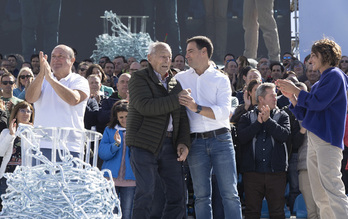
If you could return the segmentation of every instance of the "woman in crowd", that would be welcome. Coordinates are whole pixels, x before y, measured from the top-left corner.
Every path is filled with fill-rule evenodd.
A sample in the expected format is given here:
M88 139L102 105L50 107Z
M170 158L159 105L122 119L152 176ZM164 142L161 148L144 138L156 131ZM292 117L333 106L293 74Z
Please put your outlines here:
M338 66L342 71L346 73L348 70L348 56L343 55L341 59Z
M103 161L102 169L108 169L112 171L112 176L110 176L106 173L105 177L112 178L116 187L116 191L121 202L122 216L123 219L130 219L132 211L136 183L135 182L135 177L131 168L130 161L130 152L125 143L126 125L128 110L128 101L124 100L120 100L115 103L112 108L110 121L105 129L99 148L99 155Z
M7 188L6 179L4 176L5 171L10 173L14 171L17 165L21 165L21 138L14 136L19 123L26 124L32 124L34 119L34 110L32 106L27 101L22 101L15 106L11 113L9 123L9 128L1 131L0 138L0 155L1 159L0 174L0 195L4 194Z
M102 91L105 97L110 97L114 91L112 87L110 87L103 85L103 82L106 81L106 76L103 69L102 69L100 65L96 64L91 64L88 68L86 72L86 76L84 77L88 78L89 75L94 74L98 75L100 77L102 85L101 86L100 91Z
M33 80L34 79L34 75L32 71L29 67L23 67L19 72L16 83L17 89L16 87L13 91L13 94L14 96L24 100L25 98L25 88L28 87Z

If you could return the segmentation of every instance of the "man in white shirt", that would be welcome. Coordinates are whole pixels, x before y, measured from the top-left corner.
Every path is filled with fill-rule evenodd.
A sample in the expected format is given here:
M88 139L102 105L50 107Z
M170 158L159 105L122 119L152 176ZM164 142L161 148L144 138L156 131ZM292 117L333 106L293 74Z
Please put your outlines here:
M209 38L202 36L197 36L187 40L186 58L191 68L185 72L179 73L174 77L181 83L182 87L188 91L187 94L179 97L180 104L186 106L190 124L192 144L190 152L188 156L188 161L192 178L194 191L196 197L195 204L196 217L201 219L212 218L211 199L211 173L213 168L217 179L223 203L225 217L242 218L240 201L238 196L237 187L237 178L235 156L230 129L229 117L231 105L231 89L228 77L210 65L210 61L213 51L213 46Z
M34 103L35 114L34 126L53 127L68 127L83 130L84 126L83 118L87 102L87 98L90 92L89 89L88 81L78 74L72 73L71 68L75 60L73 49L65 45L58 45L52 51L50 64L48 63L47 56L40 52L40 71L35 80L31 83L26 92L26 100L31 103ZM81 150L80 142L75 142L75 144L68 145L70 151L76 157ZM42 148L51 149L51 144L41 144L40 147Z

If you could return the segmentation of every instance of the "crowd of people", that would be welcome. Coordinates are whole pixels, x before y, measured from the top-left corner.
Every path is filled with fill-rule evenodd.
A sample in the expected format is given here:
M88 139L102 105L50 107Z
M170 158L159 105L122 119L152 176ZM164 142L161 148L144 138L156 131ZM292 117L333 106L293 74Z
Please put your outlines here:
M347 90L348 56L342 56L340 48L335 42L325 39L316 42L303 62L286 51L281 57L281 62L262 57L256 60L230 53L226 54L220 67L211 60L214 48L210 38L197 36L187 40L186 54L172 54L171 46L160 41L150 45L147 59L137 60L130 56L102 57L98 60L76 61L74 49L64 45L56 46L49 57L41 52L26 60L18 53L0 57L1 96L0 105L0 193L4 194L6 190L5 172L13 172L16 166L21 164L20 139L14 135L19 123L46 126L68 127L96 130L104 135L100 143L98 168L111 170L113 176L104 176L113 180L120 199L123 218L187 218L188 190L192 184L194 195L194 215L198 218L242 218L242 211L246 218L260 218L263 199L267 200L270 218L285 218L284 205L293 213L296 196L303 194L309 218L344 218L348 213L348 164L348 131L344 122L347 114ZM81 150L73 146L69 149L75 157ZM50 146L43 148L43 153L49 157ZM285 199L287 183L289 187L289 193Z

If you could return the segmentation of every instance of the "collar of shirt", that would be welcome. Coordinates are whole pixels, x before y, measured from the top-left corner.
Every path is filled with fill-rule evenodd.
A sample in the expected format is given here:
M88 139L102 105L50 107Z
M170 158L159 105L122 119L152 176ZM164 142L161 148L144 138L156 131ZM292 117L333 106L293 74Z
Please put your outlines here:
M167 90L167 85L166 81L169 76L168 71L166 74L164 78L165 79L162 79L162 75L161 74L156 72L157 71L154 71L156 75L159 80Z
M61 81L66 81L72 76L72 72L68 72L70 73L66 76L67 77L61 78L59 81L53 73L52 74L54 79L56 79L58 81L63 82Z

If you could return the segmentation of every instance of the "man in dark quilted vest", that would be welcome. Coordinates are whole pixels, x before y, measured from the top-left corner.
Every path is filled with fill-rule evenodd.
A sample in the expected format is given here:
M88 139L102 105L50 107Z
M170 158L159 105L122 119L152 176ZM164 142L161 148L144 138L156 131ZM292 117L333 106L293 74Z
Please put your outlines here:
M178 98L182 95L187 93L176 80L170 70L172 54L171 49L168 44L160 42L156 42L149 46L148 59L150 66L133 74L129 82L129 109L127 121L127 129L126 140L127 144L131 149L131 165L136 178L136 190L134 199L133 218L150 218L155 188L156 175L159 175L163 184L166 202L162 217L167 219L174 218L183 218L186 212L185 201L185 190L182 163L187 157L190 145L190 129L185 107L180 105Z

